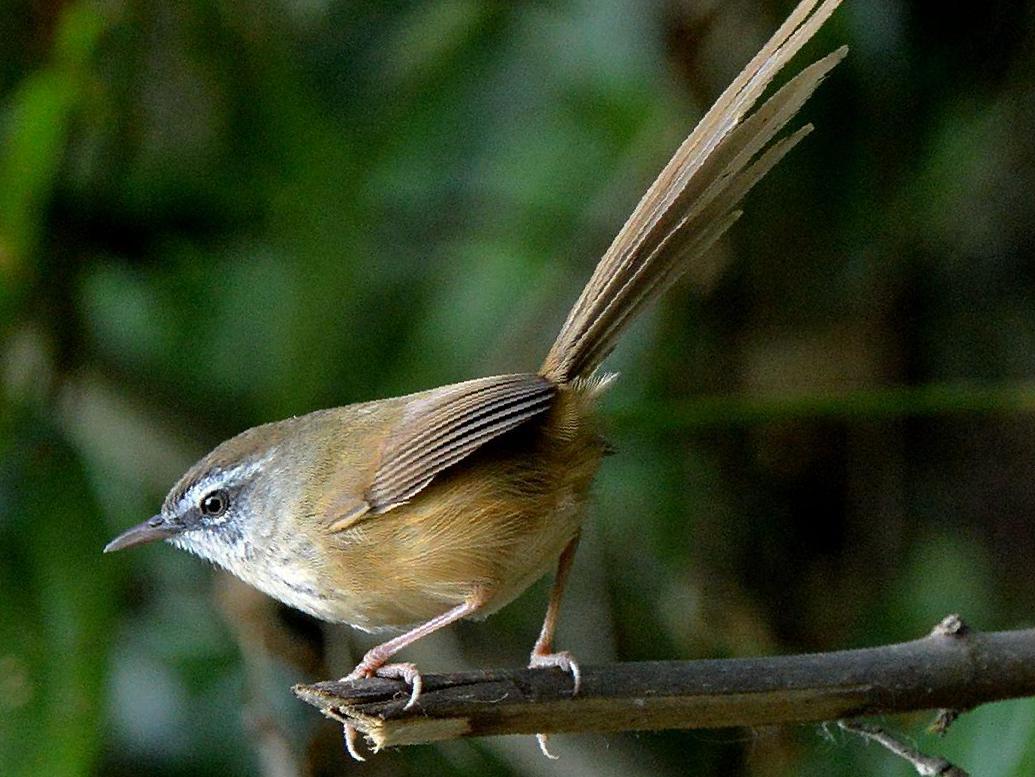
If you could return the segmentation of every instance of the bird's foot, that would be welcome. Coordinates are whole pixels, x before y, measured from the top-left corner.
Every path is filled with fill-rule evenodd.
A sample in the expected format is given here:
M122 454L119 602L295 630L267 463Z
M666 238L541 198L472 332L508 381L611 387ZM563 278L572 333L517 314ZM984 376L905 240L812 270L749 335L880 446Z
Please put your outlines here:
M403 710L407 710L414 706L422 691L422 676L414 663L400 663L377 665L364 659L356 668L340 680L349 681L365 678L376 677L402 680L411 687L410 696ZM367 760L359 753L358 740L358 731L352 722L344 722L344 742L347 752L355 760L360 762Z
M581 682L581 671L578 663L569 651L547 652L536 649L531 653L529 668L558 668L570 674L573 680L572 696L577 695ZM548 743L549 735L542 733L537 733L536 738L540 749L544 756L552 760L557 760L558 756L554 755L549 749Z
M411 687L410 696L403 710L407 710L413 707L417 701L422 691L423 684L421 674L414 663L397 663L377 665L364 659L355 669L341 680L348 681L364 678L377 677L402 680Z
M559 668L571 675L573 680L572 696L577 694L581 684L581 671L579 665L569 651L548 652L541 652L533 650L530 659L529 668Z

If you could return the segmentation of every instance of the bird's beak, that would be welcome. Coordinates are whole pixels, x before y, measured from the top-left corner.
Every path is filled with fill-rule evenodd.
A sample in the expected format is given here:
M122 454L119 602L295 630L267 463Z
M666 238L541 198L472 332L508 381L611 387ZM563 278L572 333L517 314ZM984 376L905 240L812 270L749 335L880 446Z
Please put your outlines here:
M118 536L106 545L103 552L107 553L143 544L165 539L179 533L183 529L169 524L161 514L154 516L146 521L131 528Z

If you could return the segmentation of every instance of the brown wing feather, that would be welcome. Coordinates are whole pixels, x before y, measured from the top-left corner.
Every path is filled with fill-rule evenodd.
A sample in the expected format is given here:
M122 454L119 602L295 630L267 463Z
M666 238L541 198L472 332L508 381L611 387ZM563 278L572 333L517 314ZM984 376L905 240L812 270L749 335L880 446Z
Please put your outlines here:
M379 465L365 496L372 513L384 512L410 499L422 490L437 474L460 461L483 445L550 408L558 388L551 382L533 373L496 376L455 384L414 400L406 409L398 426L384 448Z

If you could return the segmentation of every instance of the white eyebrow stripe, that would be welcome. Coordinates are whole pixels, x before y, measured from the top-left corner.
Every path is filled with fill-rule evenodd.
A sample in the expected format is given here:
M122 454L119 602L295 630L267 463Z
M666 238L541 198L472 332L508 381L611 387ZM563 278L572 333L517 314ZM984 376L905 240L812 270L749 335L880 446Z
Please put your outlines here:
M214 487L248 479L266 464L275 452L276 445L262 456L253 458L225 469L218 469L207 473L192 484L184 493L178 503L180 508L194 504Z

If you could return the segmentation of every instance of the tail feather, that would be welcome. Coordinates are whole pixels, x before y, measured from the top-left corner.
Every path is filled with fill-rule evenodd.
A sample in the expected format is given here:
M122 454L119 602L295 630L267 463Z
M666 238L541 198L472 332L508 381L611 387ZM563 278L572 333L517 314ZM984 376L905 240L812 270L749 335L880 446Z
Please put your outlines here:
M783 129L848 50L843 47L804 69L753 113L744 118L779 71L829 17L842 0L803 0L769 41L722 94L651 185L603 257L562 328L539 373L558 384L591 375L614 346L620 333L644 307L666 291L685 271L692 260L709 249L741 214L735 207L753 186L812 129L810 124L770 146L775 136Z

